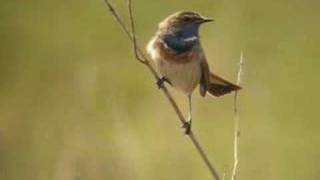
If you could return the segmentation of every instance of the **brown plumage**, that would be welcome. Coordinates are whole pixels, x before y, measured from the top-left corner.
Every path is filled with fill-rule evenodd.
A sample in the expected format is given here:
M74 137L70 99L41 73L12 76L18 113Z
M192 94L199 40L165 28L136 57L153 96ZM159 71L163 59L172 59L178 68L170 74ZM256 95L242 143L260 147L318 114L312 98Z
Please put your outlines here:
M168 50L168 49L163 42L159 41L156 43L155 44L156 48L160 49L159 50L159 54L163 57L163 60L167 61L172 61L170 62L182 64L187 63L196 58L196 52L194 51L193 50L182 53L176 55Z
M167 81L175 88L180 90L188 95L189 109L189 122L182 127L186 128L186 133L190 133L191 123L191 95L198 84L200 87L200 92L201 96L205 96L207 93L218 97L236 90L242 89L240 87L210 72L209 66L200 43L199 30L200 25L204 23L213 21L212 19L204 17L197 13L184 11L172 14L159 23L158 31L148 44L147 51L151 59L155 62L156 68L162 78L157 83L161 88L161 83Z
M200 95L205 96L207 92L214 96L218 97L236 90L242 89L240 87L210 72L209 66L200 43L200 38L197 33L198 30L194 31L193 36L188 29L195 28L187 25L193 23L197 28L203 23L213 21L211 19L204 17L197 13L192 12L182 11L173 14L164 19L159 25L157 33L149 43L147 49L150 56L155 62L160 75L170 81L172 86L184 92L190 96L198 84L200 85ZM173 42L174 47L178 41L178 46L180 42L188 44L187 43L192 42L192 45L190 49L183 51L178 50L170 46L170 42ZM185 37L179 37L185 31L189 34ZM170 36L173 41L169 40L169 45L166 38Z
M233 91L240 90L241 88L241 87L230 82L212 73L210 73L210 83L207 91L212 95L218 97L229 93Z

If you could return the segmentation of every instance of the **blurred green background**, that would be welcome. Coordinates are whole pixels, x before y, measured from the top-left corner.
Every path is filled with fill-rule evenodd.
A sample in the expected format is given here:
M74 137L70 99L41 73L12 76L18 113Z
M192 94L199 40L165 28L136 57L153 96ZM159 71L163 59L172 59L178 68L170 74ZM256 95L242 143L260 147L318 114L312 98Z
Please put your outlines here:
M212 179L188 138L183 135L176 116L161 92L156 87L154 80L148 70L134 60L131 46L127 38L113 20L102 0L92 1L61 0L51 1L29 0L25 1L13 0L2 0L0 10L0 180L7 180L150 180ZM320 166L318 160L320 156L319 105L319 80L320 36L319 11L320 1L276 0L266 1L244 0L166 0L160 1L134 0L138 38L143 47L155 32L159 21L168 15L179 10L193 10L215 18L216 22L202 27L201 32L202 42L212 70L235 82L240 52L244 52L245 63L243 81L244 90L240 94L239 104L241 123L240 158L240 169L239 180L320 180ZM194 130L214 164L221 172L225 169L229 178L232 166L233 130L233 94L220 98L201 98L196 90L194 97ZM125 1L113 0L124 18L128 18ZM186 108L186 98L180 93L170 89L185 112Z

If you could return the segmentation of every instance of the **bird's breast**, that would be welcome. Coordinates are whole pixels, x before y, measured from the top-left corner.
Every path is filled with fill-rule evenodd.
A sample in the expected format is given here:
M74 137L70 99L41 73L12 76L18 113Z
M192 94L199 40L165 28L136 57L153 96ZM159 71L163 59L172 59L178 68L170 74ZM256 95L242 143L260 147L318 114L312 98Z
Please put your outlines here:
M173 86L179 89L188 94L192 94L191 93L196 87L199 83L201 76L201 67L199 61L200 60L192 60L186 63L176 63L168 61L162 60L158 61L157 62L157 67L160 74L165 77L171 82Z
M196 48L186 52L178 54L175 54L167 49L164 44L160 42L156 42L154 39L155 42L150 42L147 49L151 57L155 62L158 71L161 75L165 77L171 82L173 86L179 89L188 94L191 94L199 82L201 77L201 67L200 65L201 61L202 51Z

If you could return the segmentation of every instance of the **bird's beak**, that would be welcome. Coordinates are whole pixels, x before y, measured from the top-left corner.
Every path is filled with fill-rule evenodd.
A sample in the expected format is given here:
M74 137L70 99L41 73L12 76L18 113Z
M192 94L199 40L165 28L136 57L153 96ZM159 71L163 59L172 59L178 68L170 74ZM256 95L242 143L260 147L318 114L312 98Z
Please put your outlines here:
M207 17L202 17L201 23L214 22L214 19Z

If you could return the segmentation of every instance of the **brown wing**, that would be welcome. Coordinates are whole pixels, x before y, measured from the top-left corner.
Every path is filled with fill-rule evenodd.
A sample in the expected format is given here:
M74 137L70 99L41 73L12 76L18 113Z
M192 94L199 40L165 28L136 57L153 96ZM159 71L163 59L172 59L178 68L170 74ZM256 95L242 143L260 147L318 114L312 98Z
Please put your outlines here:
M217 97L224 95L233 91L240 90L241 88L241 87L230 82L220 77L219 76L212 73L210 73L210 83L208 88L208 92L214 96L218 96Z
M210 72L208 64L206 60L207 59L203 59L201 62L201 71L200 88L200 92L201 96L205 96L207 91L208 91L210 84Z

